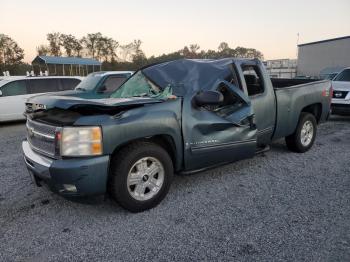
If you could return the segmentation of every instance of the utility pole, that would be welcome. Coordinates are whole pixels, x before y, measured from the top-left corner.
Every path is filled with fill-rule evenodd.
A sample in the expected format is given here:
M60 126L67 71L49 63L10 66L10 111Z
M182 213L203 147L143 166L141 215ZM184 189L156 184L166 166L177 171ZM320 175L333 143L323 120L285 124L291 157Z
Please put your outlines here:
M297 39L296 52L296 60L297 62L296 67L295 71L296 69L295 76L297 76L298 72L298 59L299 61L298 56L298 50L299 46L298 48L299 42L299 38L300 36L298 31L297 35Z
M297 39L296 48L296 58L298 58L298 50L299 40L299 36L300 36L298 31L297 35Z

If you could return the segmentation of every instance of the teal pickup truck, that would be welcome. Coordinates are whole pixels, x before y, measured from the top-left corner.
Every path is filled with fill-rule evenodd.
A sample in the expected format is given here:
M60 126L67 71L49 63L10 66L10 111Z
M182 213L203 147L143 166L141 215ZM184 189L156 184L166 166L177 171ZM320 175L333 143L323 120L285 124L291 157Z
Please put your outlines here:
M71 96L83 98L88 99L95 99L106 98L110 96L114 92L135 72L132 71L101 71L95 72L90 74L86 77L76 86L74 90L64 91L59 93L59 95L67 96Z
M22 145L26 166L37 184L47 183L52 190L64 196L83 196L109 193L121 206L133 212L139 212L156 206L166 195L171 184L174 172L193 172L250 157L268 148L269 144L278 139L285 138L288 149L301 153L310 149L315 141L317 125L327 120L329 114L332 90L330 81L316 81L308 79L270 79L262 63L256 60L226 58L218 60L177 60L149 66L138 71L106 99L84 99L66 96L45 96L31 98L27 103L27 138Z

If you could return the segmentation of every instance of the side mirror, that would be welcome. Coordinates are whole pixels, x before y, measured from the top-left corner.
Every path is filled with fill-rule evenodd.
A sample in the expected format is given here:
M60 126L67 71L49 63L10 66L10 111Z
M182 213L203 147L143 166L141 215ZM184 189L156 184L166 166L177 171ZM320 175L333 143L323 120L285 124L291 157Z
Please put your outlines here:
M107 89L105 85L101 86L98 90L97 93L104 93Z
M194 101L197 106L216 105L220 105L223 101L224 99L223 94L217 91L205 91L198 94L194 97Z
M2 94L3 96L1 89L0 91L0 97L2 97Z

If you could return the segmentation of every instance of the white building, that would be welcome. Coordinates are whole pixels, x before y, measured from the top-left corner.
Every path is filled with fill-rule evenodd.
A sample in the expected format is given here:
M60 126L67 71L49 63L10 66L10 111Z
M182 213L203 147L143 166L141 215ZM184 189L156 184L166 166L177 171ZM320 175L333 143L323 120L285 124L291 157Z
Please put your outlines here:
M270 77L275 78L293 78L296 76L297 68L297 60L295 59L278 59L274 60L268 60L264 62L267 71L270 75Z
M350 36L342 37L331 39L308 43L298 45L298 55L297 76L310 76L315 78L340 71L342 68L350 66Z

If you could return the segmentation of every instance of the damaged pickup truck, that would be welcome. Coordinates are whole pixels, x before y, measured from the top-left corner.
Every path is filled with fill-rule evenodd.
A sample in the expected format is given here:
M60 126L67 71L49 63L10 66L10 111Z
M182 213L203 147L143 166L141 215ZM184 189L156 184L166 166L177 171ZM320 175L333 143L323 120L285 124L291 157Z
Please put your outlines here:
M317 125L326 120L329 114L332 89L329 81L296 80L286 79L270 79L260 60L234 59L228 58L217 60L190 60L184 59L162 63L143 68L137 72L107 99L91 100L73 97L41 96L32 98L26 103L27 126L27 138L22 145L26 166L39 187L44 181L54 191L64 196L83 196L109 193L122 206L134 213L155 207L166 195L171 184L174 172L192 172L251 157L265 149L275 140L284 138L289 149L295 152L304 152L310 149L315 140Z

